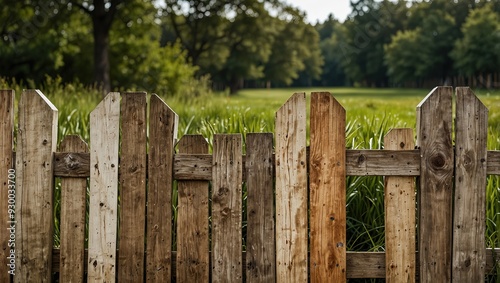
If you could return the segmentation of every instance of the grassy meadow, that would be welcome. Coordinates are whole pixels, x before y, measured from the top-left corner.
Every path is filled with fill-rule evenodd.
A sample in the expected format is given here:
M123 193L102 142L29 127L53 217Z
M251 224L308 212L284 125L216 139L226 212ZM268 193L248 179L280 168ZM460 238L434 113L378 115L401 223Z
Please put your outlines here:
M305 92L309 100L312 91L329 91L343 105L347 112L347 125L346 129L347 147L355 149L379 149L383 147L383 137L391 128L402 127L416 128L416 106L429 93L431 89L383 89L349 88L301 89L286 88L288 89L263 89L241 90L237 95L213 94L192 98L188 100L175 97L162 97L179 116L179 138L186 134L202 134L211 142L214 133L240 133L245 134L251 132L273 132L275 111L295 92ZM348 177L347 182L348 250L357 251L384 251L384 220L383 181L382 177ZM97 105L101 98L100 93L77 85L62 85L54 81L41 87L42 92L59 108L59 138L68 134L79 134L88 142L88 131L89 113ZM486 238L488 247L500 247L500 176L489 176L487 187L487 229ZM500 91L493 92L484 90L474 91L490 110L488 148L492 150L500 150ZM21 87L16 85L16 93L19 97ZM173 208L175 216L176 209L175 204Z

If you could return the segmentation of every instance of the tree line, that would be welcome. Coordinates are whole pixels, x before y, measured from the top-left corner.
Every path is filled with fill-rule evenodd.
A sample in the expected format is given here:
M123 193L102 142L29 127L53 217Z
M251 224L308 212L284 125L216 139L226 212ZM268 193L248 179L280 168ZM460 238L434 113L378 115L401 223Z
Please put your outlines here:
M381 87L400 86L423 87L446 84L476 85L482 87L500 87L500 0L467 0L399 1L351 0L352 12L347 20L340 22L331 15L324 21L311 24L306 22L304 12L279 0L69 0L28 0L22 1L0 0L0 76L4 77L41 82L47 77L60 76L63 81L92 84L106 91L117 88L132 89L144 89L173 94L199 91L204 87L233 92L244 87L306 86L370 86Z

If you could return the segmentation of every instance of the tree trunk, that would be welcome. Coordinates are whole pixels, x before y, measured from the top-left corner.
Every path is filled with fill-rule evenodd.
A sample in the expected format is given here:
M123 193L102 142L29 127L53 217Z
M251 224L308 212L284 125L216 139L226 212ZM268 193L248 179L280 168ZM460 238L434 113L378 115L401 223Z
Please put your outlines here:
M104 94L107 94L111 89L110 73L109 50L109 29L106 28L105 25L99 23L99 19L93 17L93 24L94 46L94 80L98 87L102 88Z

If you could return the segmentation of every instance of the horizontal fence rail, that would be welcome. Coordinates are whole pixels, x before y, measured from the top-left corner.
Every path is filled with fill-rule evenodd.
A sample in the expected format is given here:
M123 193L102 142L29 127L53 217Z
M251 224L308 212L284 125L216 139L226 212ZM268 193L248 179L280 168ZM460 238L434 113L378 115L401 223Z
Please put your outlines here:
M478 282L497 271L500 249L487 249L485 245L485 188L487 175L500 175L500 151L488 151L486 145L488 110L468 88L457 88L453 107L453 88L437 86L417 107L417 129L392 129L385 138L383 150L345 149L346 110L328 93L312 93L311 98L311 127L310 146L306 146L306 95L297 92L277 111L275 133L248 134L245 139L239 134L218 134L214 136L212 154L204 137L197 135L186 135L177 141L178 115L157 96L144 93L110 93L90 114L90 147L77 136L66 136L57 149L57 110L39 90L23 91L19 105L18 132L14 133L14 91L0 91L0 214L7 226L0 230L0 282L52 282L55 273L61 282L210 282L309 282L344 282L349 278L386 278L386 282ZM346 176L384 176L385 252L347 252L346 225ZM61 178L60 247L53 247L54 223L54 177ZM172 208L175 202L177 209L174 217ZM454 122L452 109L456 109Z

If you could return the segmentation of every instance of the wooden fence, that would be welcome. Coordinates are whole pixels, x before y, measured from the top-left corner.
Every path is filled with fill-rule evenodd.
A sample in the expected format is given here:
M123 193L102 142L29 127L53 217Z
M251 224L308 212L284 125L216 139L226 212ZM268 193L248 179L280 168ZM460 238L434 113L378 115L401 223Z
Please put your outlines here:
M240 134L215 134L212 154L206 141L201 135L185 136L176 142L178 116L157 95L152 95L148 104L146 93L110 93L90 115L90 148L77 136L66 136L57 149L57 110L38 89L24 91L19 102L16 152L14 156L14 91L0 91L0 216L3 226L0 230L0 282L51 282L58 273L61 282L167 282L174 280L181 282L344 282L349 278L386 278L387 282L478 282L496 269L499 250L485 248L485 187L488 174L500 175L500 152L486 149L488 111L469 88L456 88L455 124L452 118L452 87L437 87L417 107L416 148L413 129L395 129L385 136L385 150L345 150L345 109L328 93L313 93L311 97L310 126L310 147L306 147L306 95L301 93L294 94L276 113L275 133L250 134L246 135L246 154L242 155L243 140ZM386 253L346 252L346 176L378 175L385 176L385 211ZM61 177L60 248L54 248L54 177ZM246 250L242 253L242 185L245 181L247 192ZM177 226L172 225L172 190L175 180L178 191ZM176 243L172 239L173 226L177 229Z

